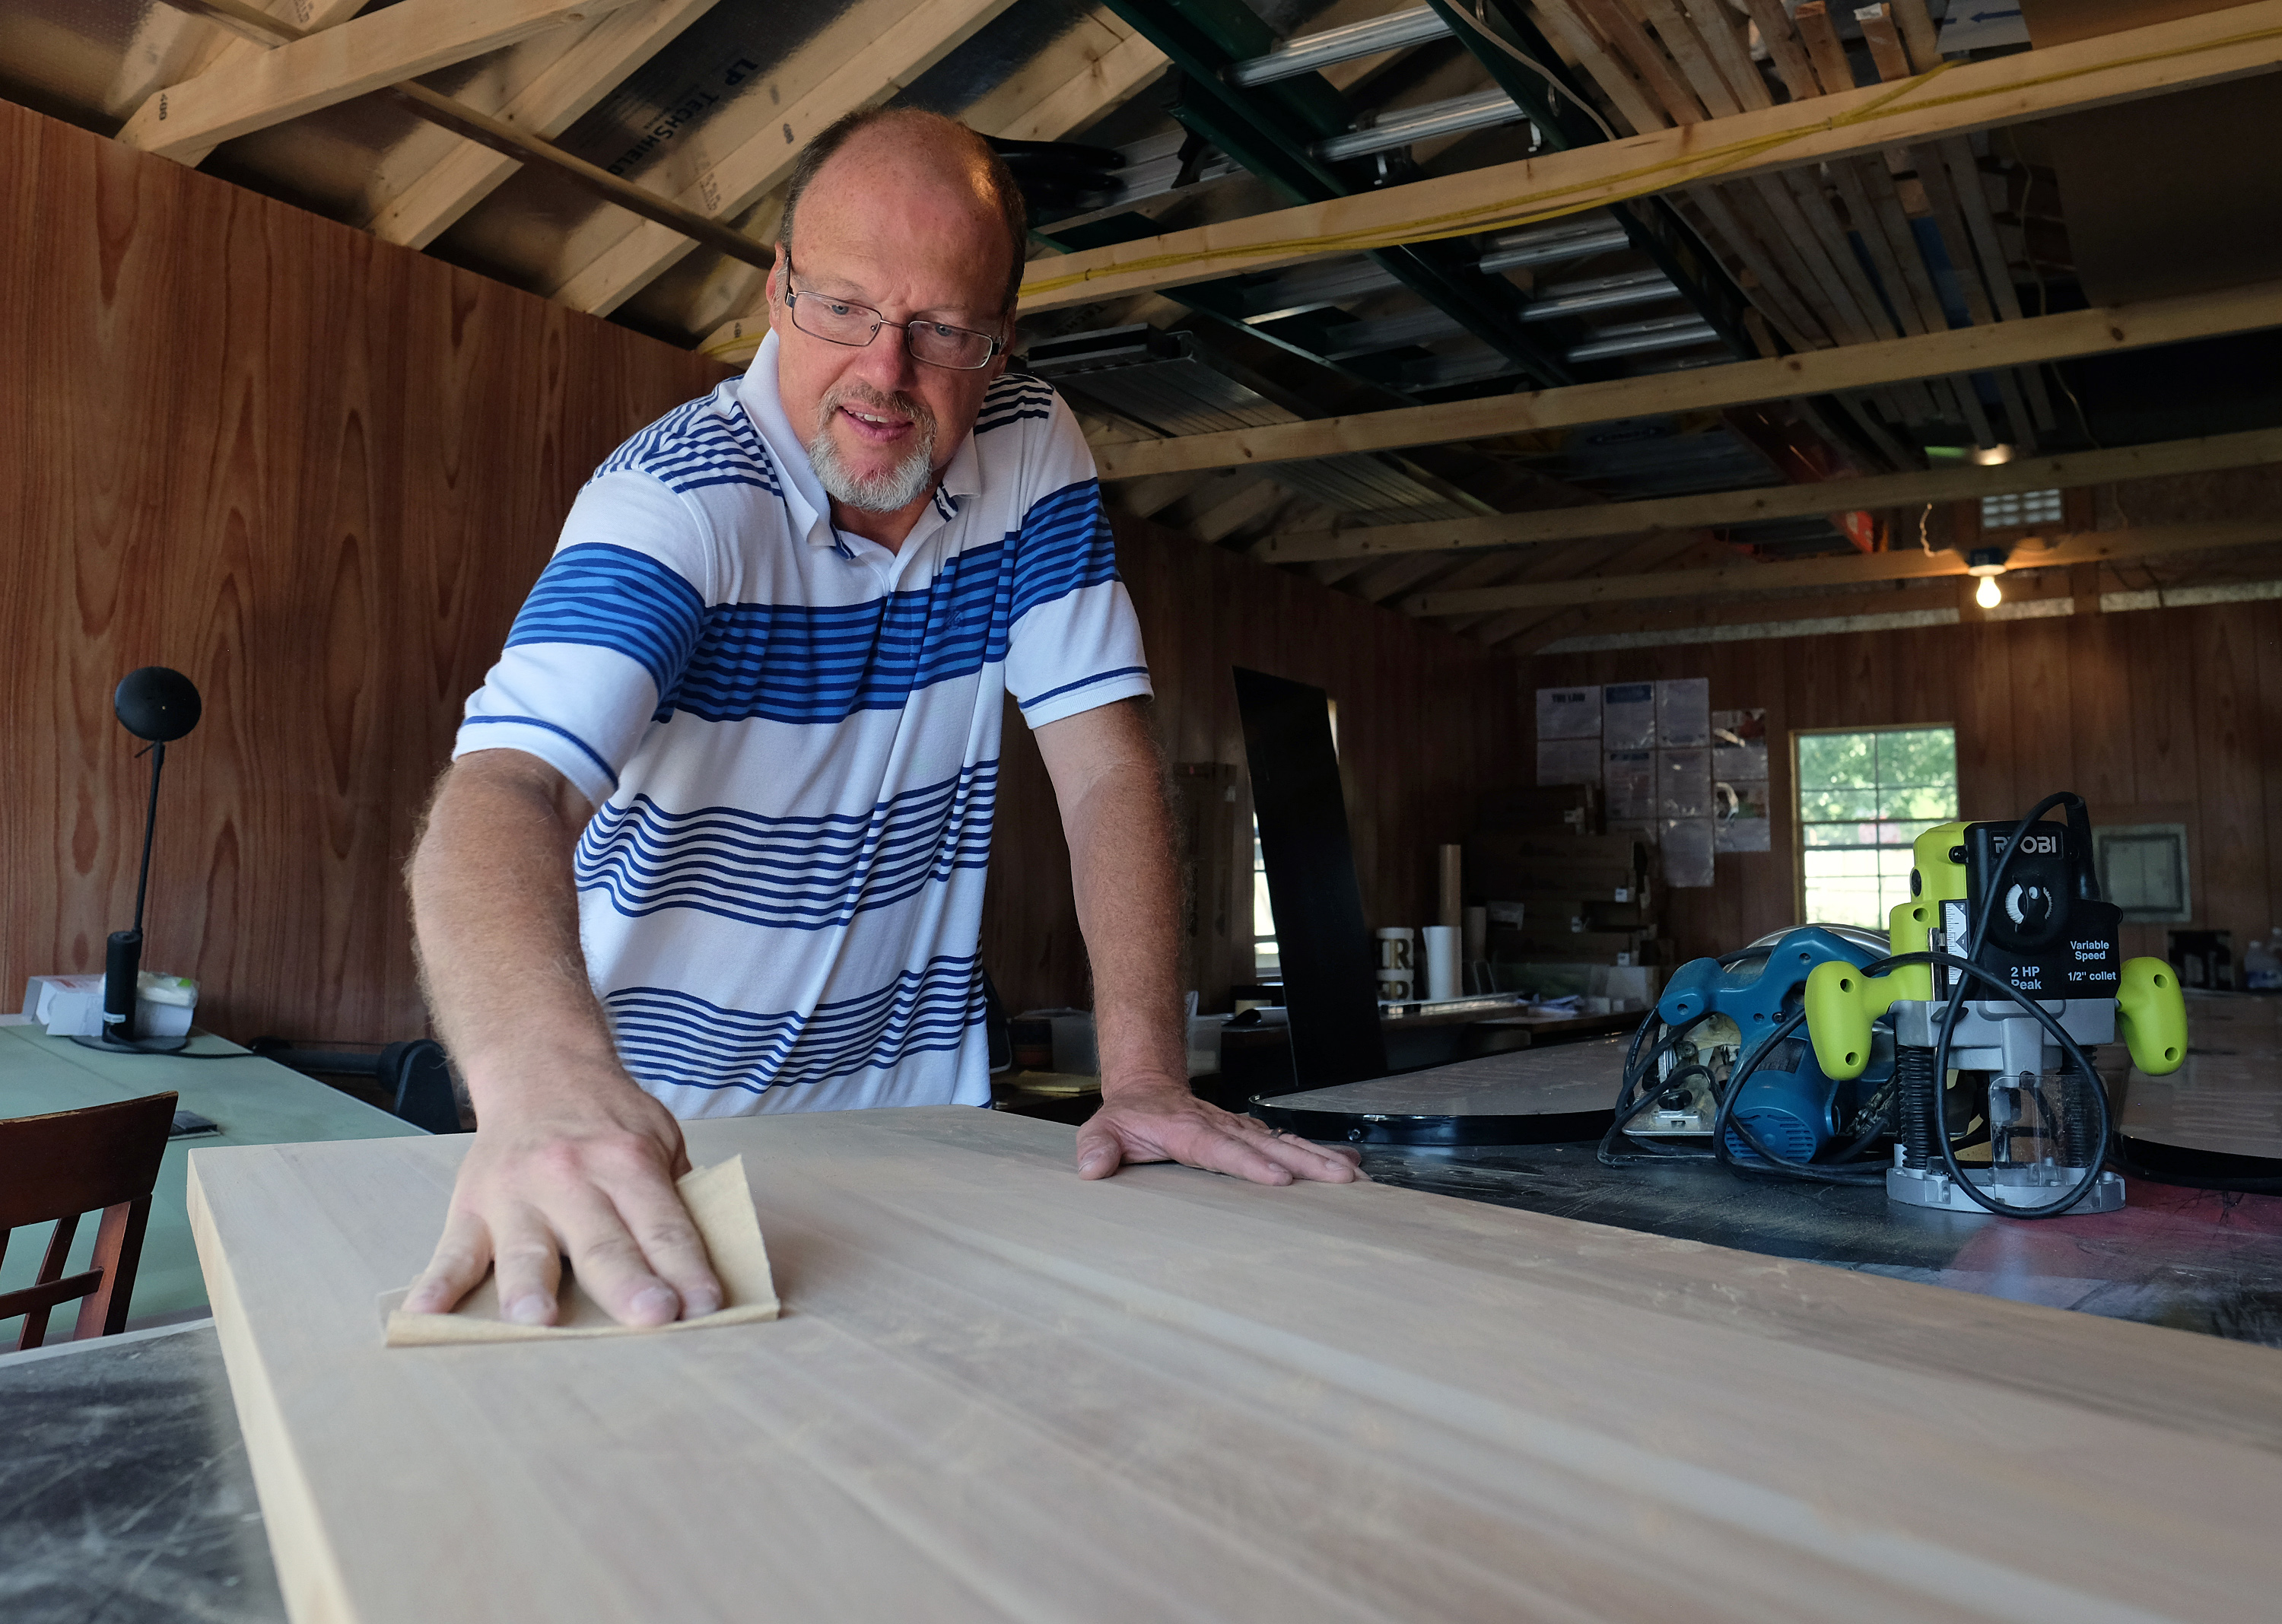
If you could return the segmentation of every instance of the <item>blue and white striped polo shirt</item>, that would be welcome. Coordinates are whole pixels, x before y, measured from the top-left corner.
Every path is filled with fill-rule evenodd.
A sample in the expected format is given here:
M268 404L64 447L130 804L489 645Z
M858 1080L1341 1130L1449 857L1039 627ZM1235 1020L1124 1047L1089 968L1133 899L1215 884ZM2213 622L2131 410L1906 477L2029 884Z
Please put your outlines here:
M1137 626L1115 564L1091 460L1070 411L1044 383L1011 375L996 381L928 511L896 553L831 525L827 499L779 405L772 335L748 372L637 433L585 486L496 664L468 703L454 755L513 747L552 764L598 805L575 851L582 935L589 971L631 1074L679 1116L989 1100L977 950L1006 692L1032 727L1150 689Z

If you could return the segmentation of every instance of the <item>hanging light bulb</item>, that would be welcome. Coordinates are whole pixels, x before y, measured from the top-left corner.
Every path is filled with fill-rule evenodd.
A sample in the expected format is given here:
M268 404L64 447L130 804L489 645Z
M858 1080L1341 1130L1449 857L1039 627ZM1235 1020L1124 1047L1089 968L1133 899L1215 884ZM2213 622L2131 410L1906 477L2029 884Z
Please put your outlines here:
M1983 610L1993 610L2002 602L2002 594L1995 579L2006 570L2007 556L2006 549L1993 548L1975 548L1967 555L1968 573L1980 579L1980 584L1975 595L1975 601Z

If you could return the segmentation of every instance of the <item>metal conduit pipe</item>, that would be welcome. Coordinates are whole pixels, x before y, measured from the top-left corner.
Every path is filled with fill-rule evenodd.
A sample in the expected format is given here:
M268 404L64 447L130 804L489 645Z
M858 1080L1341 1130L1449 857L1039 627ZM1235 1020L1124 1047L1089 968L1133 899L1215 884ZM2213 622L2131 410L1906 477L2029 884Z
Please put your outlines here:
M1327 304L1333 304L1398 286L1394 274L1374 261L1361 258L1288 273L1245 292L1246 321L1256 323Z
M1658 270L1643 271L1548 286L1520 313L1523 322L1542 321L1677 297L1680 291Z
M1246 87L1292 77L1343 62L1448 35L1449 27L1432 7L1424 5L1320 33L1292 39L1260 57L1239 62L1226 70L1225 79L1233 85Z
M1375 121L1349 132L1315 142L1308 150L1314 158L1328 162L1359 157L1424 140L1523 120L1526 115L1503 90L1493 89L1470 95L1386 113Z
M1611 221L1595 221L1580 225L1572 223L1504 234L1492 238L1478 267L1486 273L1560 261L1625 248L1631 241L1622 227Z
M1565 351L1565 359L1573 363L1722 340L1710 322L1700 316L1692 315L1653 319L1603 330L1599 337Z

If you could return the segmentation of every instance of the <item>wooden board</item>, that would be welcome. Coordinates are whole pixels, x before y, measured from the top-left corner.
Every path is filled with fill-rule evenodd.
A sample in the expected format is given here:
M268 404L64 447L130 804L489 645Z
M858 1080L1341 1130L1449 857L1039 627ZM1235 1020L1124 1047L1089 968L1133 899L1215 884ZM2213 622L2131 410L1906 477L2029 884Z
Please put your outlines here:
M383 1348L373 1301L424 1258L463 1140L231 1150L196 1157L193 1201L232 1383L285 1593L297 1620L2106 1620L2259 1618L2272 1598L2272 1508L2282 1493L2282 1356L2273 1351L1372 1185L1269 1190L1173 1167L1077 1181L1067 1129L962 1107L691 1123L692 1157L746 1156L786 1310L778 1323L672 1336L416 1350Z

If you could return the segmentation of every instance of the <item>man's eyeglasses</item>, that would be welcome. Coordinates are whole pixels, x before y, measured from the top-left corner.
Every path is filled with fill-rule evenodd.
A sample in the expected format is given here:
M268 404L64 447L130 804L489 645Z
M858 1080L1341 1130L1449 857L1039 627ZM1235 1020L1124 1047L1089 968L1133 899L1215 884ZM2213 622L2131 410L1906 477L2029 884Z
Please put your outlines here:
M873 307L791 287L792 265L787 253L786 298L795 324L801 331L832 343L851 347L867 346L889 322L883 314ZM1004 346L1001 339L987 333L924 320L914 320L902 324L908 351L914 360L951 369L978 369L988 365Z

